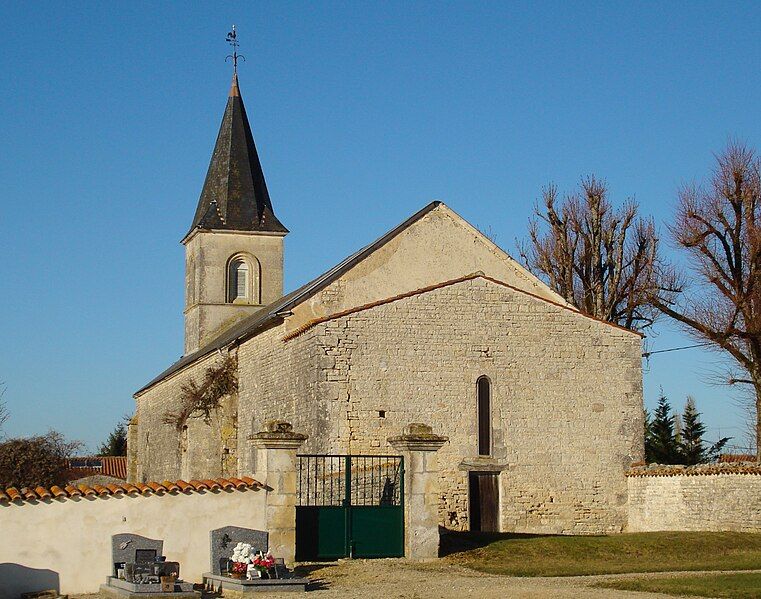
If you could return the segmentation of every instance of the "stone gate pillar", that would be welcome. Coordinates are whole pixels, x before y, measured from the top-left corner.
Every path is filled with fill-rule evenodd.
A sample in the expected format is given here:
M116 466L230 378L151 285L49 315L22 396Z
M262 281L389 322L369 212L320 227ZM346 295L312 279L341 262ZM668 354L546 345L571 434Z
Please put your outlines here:
M405 536L405 557L415 560L433 559L438 557L439 542L438 517L439 500L438 485L439 470L436 452L448 441L448 437L436 435L428 425L415 423L406 426L402 435L388 438L389 444L397 451L401 453L404 459L404 514Z
M269 534L269 546L274 556L284 558L289 568L293 565L295 554L295 541L297 485L297 463L296 452L308 437L304 434L294 432L291 424L283 421L271 421L266 424L266 429L254 435L252 441L256 450L256 467L255 478L265 485L265 516L266 528Z

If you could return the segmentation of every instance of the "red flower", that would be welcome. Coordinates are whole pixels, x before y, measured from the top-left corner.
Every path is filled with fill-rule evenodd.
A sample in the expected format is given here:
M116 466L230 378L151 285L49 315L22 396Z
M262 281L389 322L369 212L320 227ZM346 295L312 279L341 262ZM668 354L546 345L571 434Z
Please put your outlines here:
M235 573L245 573L247 570L247 564L242 562L233 562L232 567L232 572Z

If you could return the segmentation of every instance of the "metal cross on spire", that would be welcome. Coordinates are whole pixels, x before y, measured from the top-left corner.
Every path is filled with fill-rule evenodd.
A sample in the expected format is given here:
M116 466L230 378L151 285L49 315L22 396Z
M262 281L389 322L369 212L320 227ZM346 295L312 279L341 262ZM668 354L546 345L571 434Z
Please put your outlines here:
M225 62L228 59L232 59L234 68L234 74L238 75L237 74L237 63L239 58L244 60L246 60L245 56L237 54L237 48L239 44L237 40L237 34L235 25L233 23L232 30L226 35L226 40L233 48L233 54L226 57Z

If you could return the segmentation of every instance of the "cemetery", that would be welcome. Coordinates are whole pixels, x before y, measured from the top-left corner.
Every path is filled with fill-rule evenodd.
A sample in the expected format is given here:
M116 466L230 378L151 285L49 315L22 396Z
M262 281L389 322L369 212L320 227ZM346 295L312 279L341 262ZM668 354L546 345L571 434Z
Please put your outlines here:
M257 450L255 477L99 485L0 490L0 579L0 599L17 599L23 593L35 593L52 589L63 594L97 593L115 599L193 599L204 590L235 596L266 591L306 591L309 580L293 575L297 549L297 505L304 496L299 490L299 469L304 457L296 454L307 436L294 431L289 423L273 420L255 439ZM360 522L371 528L376 517L390 511L392 518L400 518L399 531L404 533L398 555L414 560L437 558L439 547L436 495L438 472L436 453L447 440L419 423L388 440L400 455L390 461L377 459L365 472L374 478L389 463L399 465L375 486L354 485L354 497L361 493L366 504L357 509ZM49 538L66 538L61 546L50 546ZM404 478L392 484L391 474ZM402 504L415 508L401 511ZM367 496L377 489L377 498Z

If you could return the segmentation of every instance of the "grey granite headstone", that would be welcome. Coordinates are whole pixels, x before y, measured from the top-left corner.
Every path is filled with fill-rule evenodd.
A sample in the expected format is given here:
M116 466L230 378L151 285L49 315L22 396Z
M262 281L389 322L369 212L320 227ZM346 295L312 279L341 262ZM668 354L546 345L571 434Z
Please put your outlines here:
M122 533L112 536L112 560L114 570L111 576L116 576L116 564L123 563L154 562L156 557L163 555L163 541L151 539L130 533Z
M268 546L268 533L264 531L233 526L228 526L210 531L210 559L211 573L219 575L221 572L220 564L223 559L231 557L234 547L241 542L250 544L257 551L267 552Z

